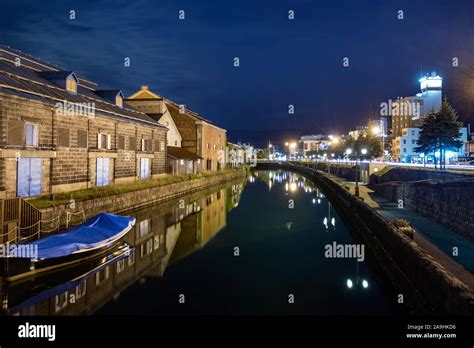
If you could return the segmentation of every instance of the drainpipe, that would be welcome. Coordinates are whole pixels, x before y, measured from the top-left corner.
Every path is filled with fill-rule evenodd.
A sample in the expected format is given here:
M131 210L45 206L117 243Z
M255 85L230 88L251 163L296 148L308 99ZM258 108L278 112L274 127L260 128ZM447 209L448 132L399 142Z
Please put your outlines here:
M49 183L49 187L50 199L53 200L53 168L54 170L53 164L54 158L50 158L50 164ZM51 145L52 149L56 150L54 144L54 116L55 112L53 108L52 112L52 116L51 123L52 127L51 140Z

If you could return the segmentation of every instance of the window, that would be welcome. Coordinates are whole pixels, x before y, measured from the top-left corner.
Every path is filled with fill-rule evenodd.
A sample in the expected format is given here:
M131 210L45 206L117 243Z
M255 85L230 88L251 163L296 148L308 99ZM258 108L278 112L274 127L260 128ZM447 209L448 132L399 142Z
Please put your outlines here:
M77 147L80 148L87 148L88 146L88 132L84 130L77 130Z
M66 128L59 128L58 131L58 146L65 147L69 147L70 145L70 138L69 133L70 135L70 130Z
M406 153L407 152L405 147L404 149L403 147L403 152Z
M125 259L122 259L117 262L116 270L117 274L121 273L125 268Z
M122 108L123 106L123 99L121 95L119 94L118 94L115 99L116 105Z
M106 267L106 268L99 271L95 274L95 285L98 286L99 286L105 282L109 277L109 266Z
M124 150L125 148L125 137L119 135L118 138L117 148L121 150Z
M25 123L25 145L28 146L38 146L38 125L29 123Z
M411 133L412 136L416 135L415 134L415 130L412 130Z
M148 139L141 139L141 151L151 152L152 150L152 144L150 140Z
M206 145L207 150L208 149L210 148L210 144L208 142Z
M109 158L97 158L96 163L96 186L107 186L109 183Z
M179 165L184 165L184 160L182 159L180 159L179 163L181 164Z
M77 84L75 80L71 77L72 78L67 79L66 83L66 87L67 91L74 93L77 93Z
M138 225L138 233L137 237L138 239L143 237L147 235L151 230L150 225L151 227L150 219L147 219L140 221Z
M21 146L24 145L24 138L25 126L23 122L24 121L12 119L8 121L8 144L11 145L17 145Z
M136 137L129 137L129 150L136 151Z
M411 142L413 144L415 144L415 140L413 138Z
M403 144L406 144L406 139L403 139Z
M150 175L150 162L149 158L140 158L140 177L141 179L145 179L149 177Z
M97 148L100 149L111 149L111 136L110 134L98 133L98 144Z

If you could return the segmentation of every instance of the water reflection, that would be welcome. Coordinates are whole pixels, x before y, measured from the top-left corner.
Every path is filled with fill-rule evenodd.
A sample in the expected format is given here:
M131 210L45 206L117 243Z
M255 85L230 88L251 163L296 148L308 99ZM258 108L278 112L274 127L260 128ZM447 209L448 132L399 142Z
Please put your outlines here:
M54 315L77 314L161 316L208 315L369 315L390 314L399 310L395 295L382 287L375 272L369 268L368 255L360 262L353 256L338 257L336 246L350 246L357 243L332 205L313 182L298 174L284 171L254 171L243 189L243 183L235 182L221 187L141 209L131 213L138 219L135 228L125 239L132 249L128 255L118 255L101 266L84 274L70 274L68 278L49 284L28 283L2 290L3 308L8 314ZM335 244L334 253L326 256L326 248ZM178 301L180 294L185 294L186 302L182 304ZM294 294L295 302L289 305L288 294Z
M121 293L137 281L143 283L149 278L163 277L167 267L203 247L226 226L226 214L238 205L243 188L243 182L234 182L218 188L197 193L167 202L128 213L138 219L136 225L124 239L131 246L127 251L103 261L96 268L82 271L78 274L59 276L53 281L39 283L32 280L18 284L2 284L1 293L3 313L13 315L83 315L95 312L111 299L117 300Z

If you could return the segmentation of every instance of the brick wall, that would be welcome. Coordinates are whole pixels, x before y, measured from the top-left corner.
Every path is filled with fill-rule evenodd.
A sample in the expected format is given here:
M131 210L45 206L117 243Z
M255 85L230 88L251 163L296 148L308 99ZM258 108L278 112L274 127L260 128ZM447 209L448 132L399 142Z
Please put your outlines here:
M55 104L49 104L33 100L0 93L0 148L1 152L0 163L0 197L16 197L16 157L37 157L42 158L42 194L53 192L62 192L95 185L96 157L110 157L110 169L109 182L113 183L116 178L128 178L135 179L137 175L137 154L141 153L141 138L148 139L153 145L155 140L166 143L166 130L141 123L98 115L94 117L61 115L56 114ZM163 151L159 145L157 152L153 146L147 153L152 157L151 164L151 174L157 174L166 173L166 145ZM24 125L29 122L38 125L38 147L25 147L24 142ZM111 144L111 149L98 149L98 133L110 134ZM125 149L118 149L118 135L123 135L125 139ZM80 144L79 139L79 133L86 134L87 144ZM136 142L136 147L129 149L130 138L134 138ZM17 143L18 139L23 139L21 143Z

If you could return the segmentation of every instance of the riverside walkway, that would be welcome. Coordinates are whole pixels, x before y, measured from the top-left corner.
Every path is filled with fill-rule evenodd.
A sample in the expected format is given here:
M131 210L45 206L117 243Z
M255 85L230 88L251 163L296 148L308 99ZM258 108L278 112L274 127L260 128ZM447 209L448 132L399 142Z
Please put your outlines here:
M374 209L387 220L392 221L398 218L406 220L410 222L411 226L415 228L416 232L413 240L447 270L468 286L472 290L474 290L474 277L472 273L474 272L474 242L444 226L423 216L416 212L408 208L398 208L397 204L378 194L364 185L359 185L359 195L364 201L367 204ZM348 188L353 195L355 191L355 183L346 180L342 178L331 175L331 179ZM458 247L458 256L453 256L453 247Z

